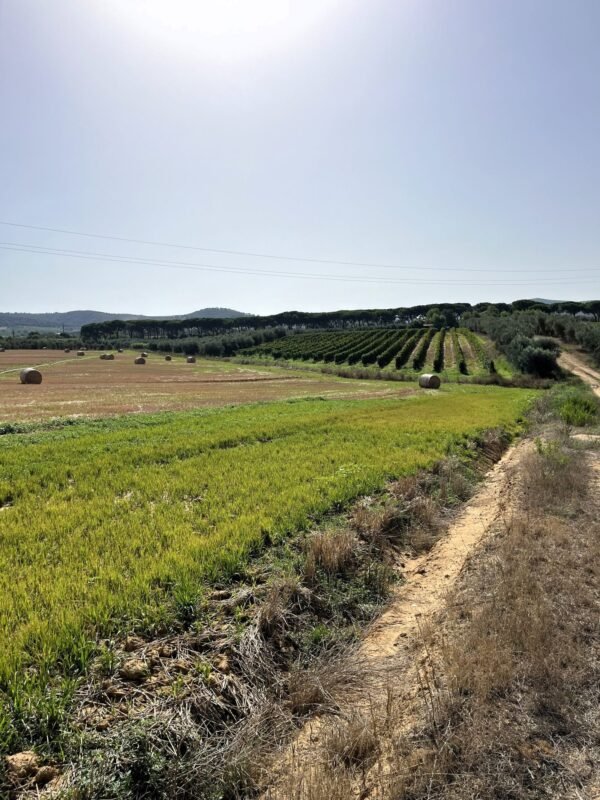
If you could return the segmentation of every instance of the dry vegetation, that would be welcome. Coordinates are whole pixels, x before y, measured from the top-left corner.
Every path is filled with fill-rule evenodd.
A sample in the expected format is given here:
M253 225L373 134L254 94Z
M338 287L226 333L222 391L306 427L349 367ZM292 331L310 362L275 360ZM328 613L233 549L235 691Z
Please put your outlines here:
M326 377L318 373L291 371L283 372L274 368L252 367L211 360L199 360L194 364L188 364L184 357L174 357L169 362L158 354L150 354L143 365L134 365L135 354L126 351L108 360L99 358L96 352L78 354L53 351L10 350L0 353L0 424L49 419L56 417L95 417L121 414L184 410L196 408L314 396L339 397L373 397L389 395L409 394L414 389L395 385L343 381L333 376ZM19 375L21 368L38 366L43 376L43 385L33 387L19 385Z
M373 692L372 701L349 707L343 718L325 727L324 740L309 762L303 757L271 797L299 800L334 800L344 798L377 798L381 800L508 798L515 800L547 797L598 798L600 787L600 534L598 493L600 462L597 451L583 448L580 439L569 439L564 429L547 430L521 462L513 481L514 493L493 536L469 564L440 618L422 620L417 646L377 679L386 689Z

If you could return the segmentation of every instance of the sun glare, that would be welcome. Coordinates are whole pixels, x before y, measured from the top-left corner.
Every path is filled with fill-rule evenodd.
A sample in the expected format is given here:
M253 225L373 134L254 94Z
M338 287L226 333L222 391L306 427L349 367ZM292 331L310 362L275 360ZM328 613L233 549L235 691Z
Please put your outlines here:
M229 61L245 59L285 47L307 35L328 17L341 0L252 0L127 0L111 0L110 4L115 15L138 35L150 40L156 45L173 48L183 55Z

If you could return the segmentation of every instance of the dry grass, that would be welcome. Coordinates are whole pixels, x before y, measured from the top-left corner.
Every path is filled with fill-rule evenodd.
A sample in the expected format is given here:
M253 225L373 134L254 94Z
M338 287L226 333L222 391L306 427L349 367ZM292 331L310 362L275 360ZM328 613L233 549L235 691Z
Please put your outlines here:
M331 724L317 760L298 764L276 796L297 800L324 800L367 797L382 800L474 800L480 798L522 800L545 797L593 798L589 780L597 787L600 756L600 541L599 509L591 460L562 436L538 445L522 462L511 484L516 504L477 560L471 562L448 604L444 620L422 625L419 662L391 669L387 703ZM386 525L359 511L356 526L376 536L395 530L406 536L405 522L386 519ZM393 694L415 670L420 700L407 708ZM396 489L408 503L420 497L418 483L404 483Z
M454 510L472 494L475 483L475 471L483 471L500 458L508 443L506 438L493 438L494 446L488 445L487 439L477 444L476 460L470 467L458 458L451 456L439 462L433 470L402 478L390 484L387 497L379 504L357 506L351 517L351 525L361 538L383 549L392 547L399 551L415 555L429 550L447 527Z
M365 769L374 761L379 751L380 742L374 718L366 714L354 711L348 719L340 720L327 735L325 746L329 762L334 768L339 766L351 769Z
M356 563L356 556L359 545L358 538L353 531L346 529L336 529L331 531L321 531L314 534L308 539L305 568L305 576L308 582L314 581L318 566L326 572L331 575L346 575Z
M518 511L508 520L478 566L467 576L451 603L448 638L429 641L428 652L437 654L427 662L426 723L420 730L419 747L429 755L415 770L402 767L410 762L416 743L406 736L396 751L396 771L383 789L383 796L399 800L430 797L457 799L487 797L529 798L553 795L568 786L581 789L590 770L579 756L593 746L600 729L597 707L598 678L600 551L600 528L589 491L591 477L588 465L557 441L544 445L523 461L519 478L520 502Z
M99 359L97 352L83 353L81 358L74 352L10 350L0 354L0 423L30 422L62 417L100 417L126 413L173 411L312 396L345 397L372 397L413 393L413 387L344 381L312 372L293 370L285 372L277 368L253 367L200 358L195 365L189 365L182 356L173 356L171 363L155 354L148 358L143 371L133 365L135 353L128 351L107 362ZM36 366L44 371L44 381L34 395L19 384L18 375L21 368Z

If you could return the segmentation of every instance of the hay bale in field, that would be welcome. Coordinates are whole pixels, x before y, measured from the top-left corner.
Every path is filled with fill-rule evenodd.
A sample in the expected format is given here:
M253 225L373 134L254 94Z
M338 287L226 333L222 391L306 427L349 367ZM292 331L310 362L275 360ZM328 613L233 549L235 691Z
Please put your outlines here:
M434 389L440 389L441 381L438 375L434 374L422 374L419 378L419 385L421 388Z
M188 358L186 359L187 363L196 363L196 357L192 355L186 357Z
M104 357L105 360L114 360L115 358L114 354L112 353L108 353L110 354L105 354Z
M107 358L107 354L105 352L98 357L102 360L105 360Z
M31 368L26 368L20 371L20 382L23 384L42 384L42 374L37 369Z
M134 364L139 365L143 365L146 363L146 359L142 356L135 357Z
M77 352L77 356L85 356L85 351L83 350L78 350Z
M141 353L141 356L145 358L149 357L148 356L148 352L145 352L145 351Z
M0 347L0 352L5 352L6 350L6 348L4 347Z
M123 349L121 348L119 348L118 351L118 353L123 353Z
M70 348L65 348L64 351L64 353L69 353L71 352Z
M165 361L171 361L172 359L173 358L169 355L166 355L165 357Z

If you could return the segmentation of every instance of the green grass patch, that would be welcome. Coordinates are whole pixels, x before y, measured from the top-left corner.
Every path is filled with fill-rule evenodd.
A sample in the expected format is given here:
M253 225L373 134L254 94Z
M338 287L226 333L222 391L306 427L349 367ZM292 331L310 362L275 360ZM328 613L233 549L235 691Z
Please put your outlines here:
M48 430L43 427L0 437L0 681L6 689L16 672L30 665L40 672L59 666L64 673L84 667L92 639L103 633L167 625L200 599L203 584L233 576L259 549L307 526L320 516L382 486L388 479L428 467L484 429L501 426L513 429L535 393L494 387L453 386L434 394L398 399L351 401L295 401L203 411L107 419Z
M596 424L599 418L600 402L588 386L582 384L578 385L557 386L552 393L552 403L557 414L567 425L578 427Z

